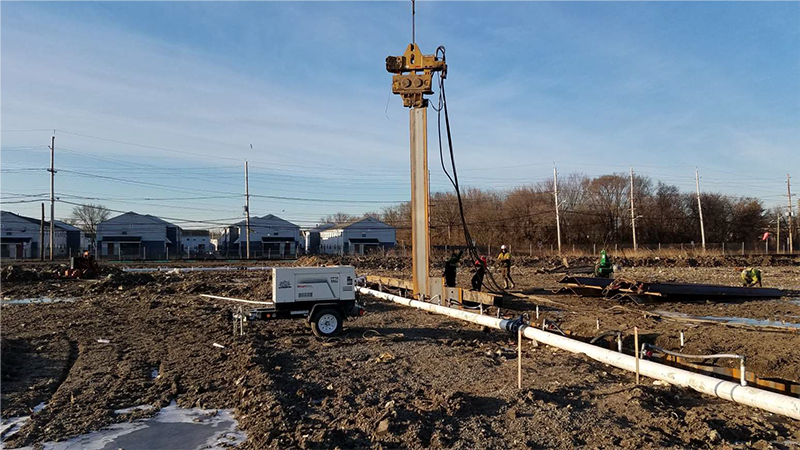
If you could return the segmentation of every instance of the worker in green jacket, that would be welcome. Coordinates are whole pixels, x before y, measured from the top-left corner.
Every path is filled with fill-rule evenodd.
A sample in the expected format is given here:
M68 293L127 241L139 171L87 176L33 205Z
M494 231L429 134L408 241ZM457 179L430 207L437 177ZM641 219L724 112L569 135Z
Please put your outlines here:
M753 287L757 285L758 287L762 287L762 274L760 270L752 267L748 267L741 271L741 279L744 287Z
M601 250L600 260L596 263L595 268L595 277L608 278L613 274L614 270L613 266L605 250Z

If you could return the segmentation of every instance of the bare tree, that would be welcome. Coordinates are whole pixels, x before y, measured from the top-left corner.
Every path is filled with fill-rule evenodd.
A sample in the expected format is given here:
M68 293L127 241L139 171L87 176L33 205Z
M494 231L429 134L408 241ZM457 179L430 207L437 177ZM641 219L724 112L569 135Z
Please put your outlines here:
M110 215L110 211L105 207L101 205L89 204L75 206L72 211L69 221L83 230L87 237L94 241L96 234L98 224L108 219Z
M507 243L522 248L542 244L553 244L556 239L552 185L550 180L504 191L467 188L462 191L464 214L472 239L480 245ZM581 174L570 174L559 179L559 195L563 242L582 246L624 244L631 243L630 220L630 181L627 173L591 177ZM648 177L636 175L634 193L637 202L638 238L640 243L649 245L685 243L699 239L697 202L694 192L684 193L675 185L655 181ZM774 230L774 213L767 213L759 199L733 197L713 192L704 192L701 196L704 211L706 235L711 242L743 242L757 238L766 230ZM430 225L431 244L437 246L465 244L460 211L454 192L431 192ZM411 211L409 202L382 208L380 216L383 221L397 228L398 244L408 244L411 233Z

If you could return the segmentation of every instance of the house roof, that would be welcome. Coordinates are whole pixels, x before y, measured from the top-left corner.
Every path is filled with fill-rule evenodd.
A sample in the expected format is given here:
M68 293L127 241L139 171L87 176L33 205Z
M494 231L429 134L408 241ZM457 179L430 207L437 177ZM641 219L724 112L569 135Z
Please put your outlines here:
M141 214L130 211L109 219L100 223L114 222L122 220L133 219L137 220L141 222L150 222L156 224L161 224L172 227L177 227L173 224L155 216L145 214Z
M41 219L37 219L24 216L14 213L7 211L2 211L2 214L6 214L11 215L36 225L41 225ZM55 220L55 227L68 231L83 231L76 227L61 221ZM49 220L45 220L45 226L49 225Z
M382 226L391 228L391 226L377 219L370 217L366 217L368 218L359 219L339 224L332 227L329 229L346 229L358 224L363 228L367 228L371 225Z
M299 229L299 226L286 220L272 214L268 214L261 217L251 217L250 222L250 228L265 228L272 227L295 228ZM242 227L246 225L246 219L236 223L235 226Z
M319 225L318 225L314 228L305 231L310 232L319 232L332 228L336 226L336 224L332 223L327 223Z
M68 231L83 231L79 229L79 228L69 224L56 220L55 223L56 227L64 229Z

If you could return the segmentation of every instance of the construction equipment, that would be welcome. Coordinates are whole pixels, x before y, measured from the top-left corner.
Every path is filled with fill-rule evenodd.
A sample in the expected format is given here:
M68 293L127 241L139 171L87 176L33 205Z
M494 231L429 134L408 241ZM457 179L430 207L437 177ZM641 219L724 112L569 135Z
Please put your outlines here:
M392 92L402 97L404 106L410 108L411 185L412 189L411 207L412 225L412 277L414 295L429 296L429 253L430 247L429 224L429 176L427 156L427 101L423 95L432 94L433 72L439 72L442 79L446 77L446 63L433 55L423 55L413 38L402 56L387 56L386 61L386 70L394 74L392 78Z
M613 274L614 270L613 266L610 261L605 250L601 250L601 254L600 259L595 266L594 273L595 277L604 278L609 278Z
M313 332L317 337L331 337L339 334L342 330L344 320L349 316L356 317L364 315L365 311L356 301L355 272L353 266L332 266L328 267L284 267L272 269L273 282L271 302L258 302L239 300L249 303L258 303L266 306L251 310L245 314L244 320L260 320L306 318Z
M444 61L440 60L434 55L423 55L415 43L410 43L402 56L387 56L386 61L386 68L388 72L396 74L392 76L392 93L401 95L405 107L416 108L427 107L427 102L423 96L432 94L433 72L439 71L442 78L446 78L446 65Z
M64 271L61 275L64 278L81 279L87 279L96 277L99 273L99 265L89 251L85 251L80 257L74 257L70 258L70 267Z

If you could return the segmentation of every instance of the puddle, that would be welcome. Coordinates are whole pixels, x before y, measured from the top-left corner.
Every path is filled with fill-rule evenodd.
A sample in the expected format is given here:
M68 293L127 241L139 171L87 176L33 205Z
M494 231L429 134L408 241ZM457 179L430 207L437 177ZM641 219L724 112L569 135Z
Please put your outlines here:
M151 418L139 420L134 422L115 424L104 429L59 442L45 442L39 448L46 450L116 450L122 448L126 450L141 450L162 449L181 450L224 449L238 446L246 440L246 433L237 429L237 424L230 410L182 409L173 402ZM115 411L121 413L150 408L149 404ZM25 447L24 450L33 450L34 447Z
M678 317L692 319L696 319L713 321L723 323L737 324L759 326L767 326L789 328L795 328L800 330L800 323L778 321L759 319L755 319L740 317L728 317L706 316L696 316L679 313L660 311L656 311L656 313L669 317Z
M64 302L74 302L76 299L68 298L62 298L40 297L34 297L36 298L13 299L2 299L1 304L4 305L16 305L39 304L55 303Z

